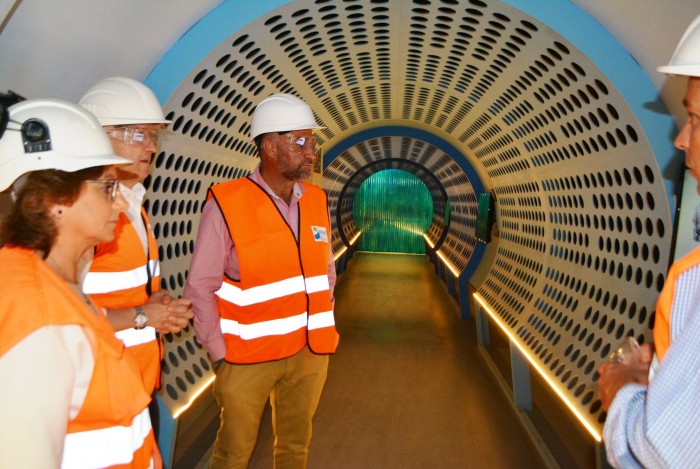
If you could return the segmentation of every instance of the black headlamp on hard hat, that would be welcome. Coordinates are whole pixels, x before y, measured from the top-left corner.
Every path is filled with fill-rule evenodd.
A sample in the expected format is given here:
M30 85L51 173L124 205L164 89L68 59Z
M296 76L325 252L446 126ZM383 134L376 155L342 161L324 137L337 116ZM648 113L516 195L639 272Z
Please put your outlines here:
M0 93L0 140L2 137L7 127L9 120L9 113L8 109L13 105L21 101L25 100L25 98L10 90L6 93Z

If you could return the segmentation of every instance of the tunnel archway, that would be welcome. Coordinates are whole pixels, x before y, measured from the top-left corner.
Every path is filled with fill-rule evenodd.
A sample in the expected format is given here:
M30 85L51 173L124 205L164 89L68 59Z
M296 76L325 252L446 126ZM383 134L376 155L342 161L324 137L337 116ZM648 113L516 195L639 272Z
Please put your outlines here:
M358 250L371 252L413 254L425 254L425 243L423 237L432 222L432 217L434 201L427 187L418 177L407 171L396 169L384 169L367 178L359 187L353 201L353 216L362 235L359 239Z
M350 224L355 225L355 220L352 214L352 205L359 189L366 180L372 176L388 169L394 169L408 172L419 178L429 191L432 205L430 226L428 231L435 230L441 243L448 234L448 221L449 217L445 210L448 206L446 202L447 198L445 188L435 176L425 167L415 162L405 160L398 158L387 158L367 165L358 169L343 187L338 196L338 204L341 208L336 211L336 222L338 226ZM347 230L353 237L347 238L346 230L341 230L340 234L343 238L343 243L350 244L351 239L357 236L359 230L356 226L350 226ZM349 207L344 211L342 207Z
M247 135L253 105L272 91L296 93L310 103L325 128L317 137L328 159L324 163L324 178L334 216L340 221L334 229L334 249L342 248L353 238L353 218L342 192L360 169L374 171L392 164L415 168L392 160L402 147L422 161L427 181L435 178L452 210L448 232L437 215L427 237L457 272L473 272L473 261L484 273L472 285L592 426L600 429L604 416L594 392L594 366L623 335L648 336L650 315L668 264L673 187L678 167L670 162L675 153L668 138L674 127L669 117L654 111L656 92L628 54L599 26L568 2L494 1L303 1L267 2L235 11L239 2L226 2L178 43L146 81L159 93L173 124L158 161L151 188L155 202L149 207L155 227L160 231L164 271L179 272L165 279L174 291L183 285L199 212L209 184L248 174L258 163ZM487 190L496 193L500 237L487 247L492 255L486 266L476 259L474 231L476 195ZM167 390L166 399L177 401L191 389L186 383ZM213 27L215 42L204 34ZM395 128L411 129L397 135Z

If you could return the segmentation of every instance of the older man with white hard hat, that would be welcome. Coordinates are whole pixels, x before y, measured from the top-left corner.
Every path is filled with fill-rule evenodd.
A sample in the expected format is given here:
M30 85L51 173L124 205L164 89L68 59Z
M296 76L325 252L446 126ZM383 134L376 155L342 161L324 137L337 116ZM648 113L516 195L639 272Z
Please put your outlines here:
M335 270L330 240L331 226L325 191L303 181L310 176L316 157L313 129L320 129L308 104L292 94L275 94L260 102L253 113L250 136L255 142L262 162L250 176L213 186L203 211L185 292L193 301L195 333L216 365L215 396L221 408L221 421L210 468L246 468L256 442L261 415L269 398L273 411L275 438L274 458L276 468L306 468L312 427L311 423L326 379L329 354L334 352L338 343L333 314L333 293Z
M625 468L642 467L683 468L700 467L700 446L698 439L700 432L700 336L700 281L700 247L674 263L670 270L657 305L654 333L655 351L658 362L651 379L648 374L651 351L649 345L642 345L645 365L641 371L620 363L604 363L598 367L601 402L608 413L604 429L604 437L608 459L613 466ZM681 40L669 64L659 68L659 72L689 77L684 102L689 119L675 140L675 146L685 152L685 163L693 177L700 183L700 15L692 23Z
M130 164L116 168L120 184L120 193L129 204L128 209L121 214L115 230L115 238L110 242L97 245L82 284L85 293L93 295L108 312L108 318L117 335L127 347L127 353L133 357L140 366L145 386L150 394L160 387L161 363L163 344L159 334L176 333L188 325L192 315L189 299L175 298L160 288L160 267L157 242L150 227L148 215L142 205L146 192L143 181L149 176L151 161L158 148L159 133L170 121L166 119L154 93L141 82L125 77L110 77L100 81L88 89L79 104L95 115L109 137L115 153L130 160ZM158 407L155 398L150 407L154 428L158 430Z

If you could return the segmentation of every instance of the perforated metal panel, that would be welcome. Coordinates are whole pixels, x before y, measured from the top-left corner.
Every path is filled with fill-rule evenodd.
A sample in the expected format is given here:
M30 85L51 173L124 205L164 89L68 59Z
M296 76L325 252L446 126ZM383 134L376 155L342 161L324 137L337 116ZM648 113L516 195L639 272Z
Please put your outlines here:
M295 93L309 102L324 127L317 138L326 154L351 134L398 124L435 134L437 141L390 135L357 142L326 164L324 174L334 220L333 247L337 252L357 231L350 209L354 193L366 177L386 167L409 171L421 178L434 196L434 219L428 234L433 243L443 236L446 201L451 207L451 223L440 249L460 271L473 255L476 208L475 175L495 193L499 232L496 258L479 292L583 414L598 426L604 419L593 381L595 366L625 334L649 339L649 320L667 267L672 223L661 172L640 123L621 93L589 59L562 36L520 10L499 1L359 0L302 0L289 3L257 19L218 46L184 80L165 106L173 129L163 147L150 188L149 212L159 236L166 285L177 292L183 286L196 233L199 213L210 184L248 174L258 164L248 134L251 113L256 102L273 92ZM187 398L200 377L193 374L206 357L189 330L168 346L168 356L175 347L181 359L169 362L164 399L171 406ZM438 141L448 142L462 154L442 148Z

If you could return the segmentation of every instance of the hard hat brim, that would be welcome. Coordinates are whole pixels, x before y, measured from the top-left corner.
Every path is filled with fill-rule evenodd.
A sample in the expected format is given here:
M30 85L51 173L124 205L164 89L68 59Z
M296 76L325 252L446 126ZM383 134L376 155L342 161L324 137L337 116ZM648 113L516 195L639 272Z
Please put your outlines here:
M301 130L309 130L313 131L326 129L326 127L324 126L301 127L296 129L290 129L285 126L280 126L279 128L276 126L270 126L266 129L257 129L257 133L249 135L249 140L252 141L257 137L264 134L268 133L289 132Z
M148 125L155 124L153 125L161 124L167 126L173 122L170 120L152 120L144 119L102 118L98 118L99 123L100 122L101 126L118 126L141 125Z
M26 154L22 154L0 166L0 191L4 191L23 175L36 171L55 169L67 172L73 172L93 167L119 165L132 163L131 160L113 154L99 155L87 158L77 158L73 161L66 159L62 159L60 166L55 163L55 158L51 156L39 157L34 156L34 161L28 165L27 159L32 157Z
M669 65L658 67L657 71L668 75L687 76L696 77L700 77L700 64L693 64L691 65Z

